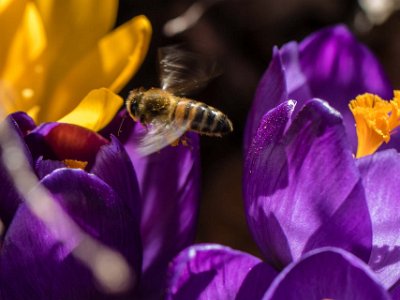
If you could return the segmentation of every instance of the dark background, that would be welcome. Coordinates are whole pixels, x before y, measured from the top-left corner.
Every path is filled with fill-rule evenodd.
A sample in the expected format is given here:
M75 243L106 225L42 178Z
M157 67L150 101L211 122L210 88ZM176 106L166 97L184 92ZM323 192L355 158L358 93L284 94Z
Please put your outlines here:
M234 125L234 133L221 139L215 138L201 137L202 173L202 195L197 238L197 242L215 242L258 255L258 250L248 231L244 215L241 185L242 177L242 136L246 118L258 81L268 65L274 45L281 45L292 40L300 41L310 33L325 26L340 23L346 24L362 42L368 45L382 63L394 87L400 87L400 15L395 11L383 24L375 25L368 22L357 1L341 0L236 0L216 1L193 27L184 32L169 38L163 34L163 27L166 22L182 14L196 1L186 0L163 1L159 0L121 0L117 24L121 23L136 15L143 14L147 16L152 24L153 34L148 54L142 67L122 93L124 97L131 88L158 86L157 63L157 48L164 46L183 42L185 47L200 54L211 55L224 67L222 75L212 80L205 89L192 97L218 108L229 116ZM213 2L209 0L202 3Z

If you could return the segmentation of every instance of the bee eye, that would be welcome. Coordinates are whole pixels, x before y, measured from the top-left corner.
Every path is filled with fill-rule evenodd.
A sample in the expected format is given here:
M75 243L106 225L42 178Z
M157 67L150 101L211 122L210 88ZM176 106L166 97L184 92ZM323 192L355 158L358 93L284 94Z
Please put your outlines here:
M142 101L143 95L143 93L132 91L127 102L127 108L130 113L132 117L138 117L140 113L140 106Z
M130 104L130 105L129 109L132 115L136 116L138 111L138 105L139 107L138 100L139 99L134 99Z

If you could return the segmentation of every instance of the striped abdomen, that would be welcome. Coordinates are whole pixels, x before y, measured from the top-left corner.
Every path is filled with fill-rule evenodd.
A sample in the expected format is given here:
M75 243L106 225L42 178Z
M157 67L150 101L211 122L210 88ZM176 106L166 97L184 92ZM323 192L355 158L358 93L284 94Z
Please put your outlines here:
M181 98L177 103L175 108L172 113L171 118L183 123L188 122L189 130L195 131L204 134L212 136L221 136L230 132L234 129L231 122L225 114L218 110L201 102L199 102L184 98Z

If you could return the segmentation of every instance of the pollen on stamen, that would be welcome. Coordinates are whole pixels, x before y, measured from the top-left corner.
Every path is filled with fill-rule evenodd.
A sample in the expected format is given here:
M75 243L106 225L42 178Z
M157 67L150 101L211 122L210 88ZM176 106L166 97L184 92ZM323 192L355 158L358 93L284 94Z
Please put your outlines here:
M358 146L356 156L357 158L372 154L381 146L383 142L388 143L390 140L390 136L396 129L400 125L399 120L399 106L398 99L400 99L400 94L398 94L399 98L395 98L389 102L382 99L379 96L367 93L356 97L356 98L349 103L349 107L354 117L356 125L356 129L358 140Z
M66 159L62 161L64 162L64 164L69 168L82 169L83 171L86 167L88 163L87 161L82 161L71 159Z

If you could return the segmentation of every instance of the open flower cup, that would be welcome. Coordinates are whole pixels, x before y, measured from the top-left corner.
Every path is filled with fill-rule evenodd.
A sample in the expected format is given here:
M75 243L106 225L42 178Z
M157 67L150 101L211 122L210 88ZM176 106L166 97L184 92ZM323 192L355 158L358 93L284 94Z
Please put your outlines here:
M155 154L145 157L138 156L130 144L138 133L137 125L125 131L130 133L129 138L111 136L107 139L99 134L79 126L62 123L45 123L37 127L25 113L15 113L7 119L24 147L26 158L39 181L74 222L87 234L124 257L133 275L130 289L119 295L107 294L96 283L93 274L72 255L79 237L71 235L66 243L61 243L44 224L27 206L24 200L18 194L4 165L0 162L1 193L0 210L5 229L0 250L0 294L7 299L143 299L159 298L162 293L168 262L181 250L193 241L195 224L197 216L199 189L199 166L198 137L194 135L187 136L191 146L168 147ZM56 213L48 210L48 214Z
M263 256L261 260L249 254L218 245L209 244L192 246L182 252L171 264L168 291L169 299L185 299L190 292L200 299L392 299L399 299L400 259L399 175L400 157L396 149L383 150L360 158L355 158L357 143L356 127L348 105L358 94L371 93L386 99L393 99L393 91L379 64L367 48L357 42L345 26L335 26L315 33L299 43L292 42L274 50L273 59L260 82L247 122L244 145L245 153L243 188L246 217L251 232Z
M1 100L0 115L9 115L2 125L8 124L10 134L23 151L21 161L14 161L14 167L26 161L28 166L27 173L33 174L37 184L28 197L43 189L56 206L41 206L42 199L22 197L3 160L0 161L0 299L159 299L163 293L164 281L168 263L175 255L193 241L199 198L199 147L197 134L188 135L189 146L168 147L150 156L140 157L135 150L135 144L143 128L128 120L120 130L122 113L114 118L124 101L117 94L138 69L148 50L152 28L146 17L138 16L111 31L116 18L118 1L27 1L10 1L0 2L0 96ZM110 290L100 284L98 275L115 274L111 281L124 275L116 271L112 260L95 261L103 248L111 250L126 262L130 280L127 286ZM13 149L2 144L1 156ZM88 236L91 243L85 244L81 236ZM35 206L40 211L32 210L32 201L39 201Z

